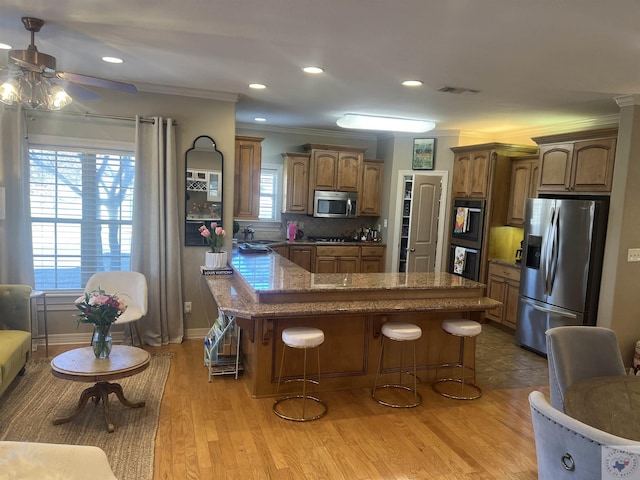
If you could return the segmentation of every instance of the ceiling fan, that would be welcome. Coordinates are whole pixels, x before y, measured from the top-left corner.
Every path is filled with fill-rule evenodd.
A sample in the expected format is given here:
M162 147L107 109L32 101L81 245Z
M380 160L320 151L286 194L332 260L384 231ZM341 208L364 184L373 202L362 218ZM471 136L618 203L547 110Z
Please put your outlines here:
M7 80L0 85L0 101L9 104L21 103L30 108L45 110L56 110L65 106L72 100L65 90L69 91L72 96L84 100L93 100L99 98L97 94L81 86L82 85L112 89L133 94L137 93L136 87L132 84L86 75L56 71L56 57L40 52L35 45L35 33L40 31L45 22L41 19L30 17L22 17L22 21L27 31L31 32L31 42L26 50L13 49L8 51L8 67L0 66L0 70L8 71L3 75Z

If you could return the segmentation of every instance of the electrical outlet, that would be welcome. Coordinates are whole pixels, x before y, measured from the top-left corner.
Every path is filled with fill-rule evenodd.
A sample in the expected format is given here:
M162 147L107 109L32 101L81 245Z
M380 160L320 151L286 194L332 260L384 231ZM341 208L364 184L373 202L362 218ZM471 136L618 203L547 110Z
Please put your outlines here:
M298 225L299 229L303 230L304 228L304 222L300 222L299 220Z
M192 302L184 302L184 313L188 314L191 313L192 309Z
M628 249L628 254L627 261L630 262L639 262L640 260L640 248L635 248L631 249Z

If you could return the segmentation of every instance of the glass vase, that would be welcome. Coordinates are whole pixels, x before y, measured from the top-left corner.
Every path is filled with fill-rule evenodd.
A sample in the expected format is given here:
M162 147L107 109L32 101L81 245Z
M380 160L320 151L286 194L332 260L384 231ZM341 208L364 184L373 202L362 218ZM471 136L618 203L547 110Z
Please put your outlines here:
M112 337L110 331L112 325L106 325L102 326L94 325L93 346L93 350L96 358L101 359L108 358L111 352L112 348Z

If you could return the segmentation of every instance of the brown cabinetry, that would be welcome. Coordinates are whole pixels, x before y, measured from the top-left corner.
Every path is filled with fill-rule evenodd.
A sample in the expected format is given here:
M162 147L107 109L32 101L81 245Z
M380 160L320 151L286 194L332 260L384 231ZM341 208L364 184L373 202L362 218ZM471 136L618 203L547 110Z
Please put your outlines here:
M289 260L304 269L310 272L314 271L314 246L302 245L298 246L290 245L288 255L289 253Z
M515 266L511 266L490 262L487 284L487 296L498 301L502 302L502 306L493 310L487 311L486 316L489 319L506 326L515 329L517 320L517 310L519 290L520 269Z
M554 193L577 194L594 193L599 194L611 192L617 135L617 129L612 128L533 138L540 146L540 174L538 186L538 193Z
M362 246L360 252L360 273L380 273L385 271L385 246Z
M253 220L258 218L259 212L260 180L261 168L261 143L265 137L241 136L236 136L235 147L234 201L234 218L238 219Z
M478 229L481 237L475 246L459 244L457 239L452 236L456 218L452 210L449 231L449 241L451 248L459 245L480 251L475 253L478 264L477 268L469 270L479 272L471 278L482 283L487 283L489 252L500 252L502 249L497 235L491 236L492 229L504 226L507 222L509 206L510 186L512 174L512 164L514 159L539 155L537 146L491 143L487 144L454 147L450 149L455 153L452 180L452 206L455 199L485 199L482 220ZM449 248L449 256L453 255L455 249ZM454 266L450 257L447 265ZM496 253L490 253L495 257Z
M525 217L526 202L528 198L533 198L537 197L538 171L539 158L535 157L527 157L520 159L515 159L512 164L509 207L508 214L507 223L512 226L520 227L524 225Z
M452 195L456 198L486 198L488 190L491 154L491 150L482 150L478 151L468 151L457 153L454 158L454 165L452 181Z
M307 213L312 213L313 198L315 190L351 192L359 192L361 187L362 175L363 154L366 148L316 144L305 144L304 149L310 152L310 166L308 200L308 208Z
M283 153L284 161L284 166L283 183L284 187L283 208L283 213L291 213L306 214L308 209L309 173L310 155L305 153Z
M358 214L362 216L380 216L381 212L382 173L385 163L381 160L370 160L366 159L363 161L361 189L359 193L358 208Z
M314 273L358 273L360 268L360 247L356 246L347 246L343 247L335 246L317 246L315 254L315 268Z

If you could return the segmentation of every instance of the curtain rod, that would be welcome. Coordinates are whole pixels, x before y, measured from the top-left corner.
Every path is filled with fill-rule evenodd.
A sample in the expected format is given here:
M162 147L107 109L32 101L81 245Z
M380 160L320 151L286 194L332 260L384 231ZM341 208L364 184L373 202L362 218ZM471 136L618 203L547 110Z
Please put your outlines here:
M42 111L23 109L25 115L30 113L35 114L56 114L87 117L108 119L124 121L136 121L135 117L120 116L112 115L99 114L87 112L59 111ZM154 124L155 120L151 118L140 117L140 123L150 123ZM177 121L172 120L173 125L177 125ZM166 123L166 120L163 120L163 123ZM5 108L13 108L9 107L5 106Z
M47 113L68 115L89 117L94 118L99 118L116 120L127 121L131 121L135 122L137 118L133 117L122 116L99 114L87 112L83 113L82 112L64 111L54 111L52 112L47 112ZM140 123L155 123L155 120L151 118L140 117ZM178 123L173 120L173 124L175 125ZM167 122L166 120L163 120L163 124Z

